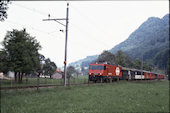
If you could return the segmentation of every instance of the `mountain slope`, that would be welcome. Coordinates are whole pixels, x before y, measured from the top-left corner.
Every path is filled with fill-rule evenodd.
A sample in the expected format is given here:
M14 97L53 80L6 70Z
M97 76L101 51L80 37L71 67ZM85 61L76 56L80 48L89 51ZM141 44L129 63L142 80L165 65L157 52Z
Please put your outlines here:
M166 66L168 58L169 56L164 52L167 52L169 48L169 14L168 14L163 17L164 18L151 17L147 19L144 23L140 25L138 29L137 29L132 33L130 35L126 40L112 48L111 50L108 50L114 54L119 50L121 50L129 55L132 60L138 58L142 60L143 57L143 60L148 62L151 64L159 65L156 60L159 60L159 56L161 56L161 59L164 58L163 63L160 64L165 64L162 66ZM96 56L90 56L91 59L89 61L88 57L77 62L73 63L71 63L72 65L76 63L79 63L80 66L84 66L82 64L88 64L92 61L94 61L97 59L98 55L94 55ZM86 66L88 65L84 65Z
M98 58L98 55L94 55L92 56L88 56L85 58L77 61L69 64L70 65L76 67L80 67L78 66L82 67L80 66L84 67L88 67L89 63L93 62L94 61Z
M155 55L164 50L168 48L169 48L169 13L162 18L162 19L155 17L148 18L148 20L146 21L136 30L128 37L128 39L111 49L110 52L115 53L119 50L121 50L128 54L132 59L136 59L137 58L142 59L142 55L145 61L152 61L155 56Z

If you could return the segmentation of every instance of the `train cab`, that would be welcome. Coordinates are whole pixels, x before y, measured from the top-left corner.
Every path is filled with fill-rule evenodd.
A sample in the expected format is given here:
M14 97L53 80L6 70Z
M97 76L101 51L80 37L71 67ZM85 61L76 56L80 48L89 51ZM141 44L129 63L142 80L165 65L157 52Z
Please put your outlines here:
M114 79L119 78L119 80L122 76L121 67L113 65L103 64L90 64L89 67L88 76L89 74L89 80L92 81L96 81L101 80L101 79L106 81L110 79Z

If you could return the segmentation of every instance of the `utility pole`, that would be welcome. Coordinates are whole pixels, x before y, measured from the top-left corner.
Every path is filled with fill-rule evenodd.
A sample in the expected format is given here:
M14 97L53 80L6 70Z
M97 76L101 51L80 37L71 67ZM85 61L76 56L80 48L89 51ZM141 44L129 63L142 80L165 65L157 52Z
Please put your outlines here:
M67 3L66 17L66 18L51 19L50 20L50 15L48 15L49 19L43 19L43 21L55 21L60 24L64 26L65 26L65 52L64 65L64 86L66 86L66 82L67 72L67 45L68 31L68 23L69 9L69 3ZM59 20L66 20L66 25L62 24L64 23L59 22Z
M69 12L68 14L69 10L69 5L67 2L67 6L66 17L66 25L65 29L66 27L65 38L66 36L65 43L65 53L64 66L64 78L65 76L64 81L64 86L66 86L67 72L67 44L68 30L68 18L69 14L68 16Z

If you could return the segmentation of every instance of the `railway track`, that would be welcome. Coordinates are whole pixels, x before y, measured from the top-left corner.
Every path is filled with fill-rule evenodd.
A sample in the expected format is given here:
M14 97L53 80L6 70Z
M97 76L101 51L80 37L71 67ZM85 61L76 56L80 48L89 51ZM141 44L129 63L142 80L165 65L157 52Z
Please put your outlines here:
M40 84L38 85L34 85L24 86L20 86L6 87L0 87L0 90L4 90L17 89L26 89L41 88L51 87L60 86L64 86L61 84ZM165 79L161 80L131 80L127 82L133 82L138 83L136 82L141 83L149 83L158 81L162 81ZM100 84L104 84L99 82L97 83L90 83L92 82L88 83L89 82L86 83L72 84L69 85L68 83L67 86L71 86L82 85L89 85ZM121 80L121 82L125 81L127 80ZM114 81L117 82L119 81ZM108 83L110 83L109 81ZM113 83L112 81L111 83Z
M61 85L57 84L59 85L53 84L40 84L39 86L37 85L21 86L17 86L9 87L0 87L0 90L4 90L13 89L26 89L35 88L39 88L52 87L59 86L64 86L62 85ZM77 84L69 84L71 85L67 84L67 86L72 86L72 85L76 86L76 85L89 84L87 83L81 83ZM91 82L90 84L92 84Z
M42 84L38 86L36 85L23 86L19 86L7 87L0 87L0 90L13 89L21 89L34 88L41 87L39 88L44 87L52 87L57 85L53 84L44 84L46 85ZM58 84L58 86L59 86L59 85ZM60 86L61 86L61 85L60 84Z

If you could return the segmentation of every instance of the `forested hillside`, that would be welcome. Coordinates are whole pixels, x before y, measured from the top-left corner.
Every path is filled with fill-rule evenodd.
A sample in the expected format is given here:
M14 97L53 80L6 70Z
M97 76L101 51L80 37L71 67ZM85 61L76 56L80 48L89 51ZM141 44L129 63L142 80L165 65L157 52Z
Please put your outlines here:
M108 51L114 54L119 50L121 50L127 54L131 59L132 60L138 59L141 60L143 59L146 62L161 69L165 69L167 67L169 55L169 14L166 14L163 18L151 17L147 19L144 23L140 25L138 29L131 33L127 39L121 43L117 45L110 50ZM98 55L94 55L96 56L91 56L76 62L76 63L83 67L88 65L90 62L95 61L96 58L97 60ZM75 64L75 63L72 63L72 65Z
M160 68L165 68L167 65L168 56L169 44L169 13L162 18L162 19L155 17L151 17L147 20L136 30L128 37L128 39L111 49L110 52L115 53L119 50L121 50L128 54L131 58L131 59L135 59L138 58L142 60L142 56L143 58L143 60L148 62L151 64L157 65Z
M90 64L89 63L96 61L96 60L98 57L98 55L94 55L92 56L88 56L85 58L77 61L69 64L70 65L75 67L79 66L86 67Z

